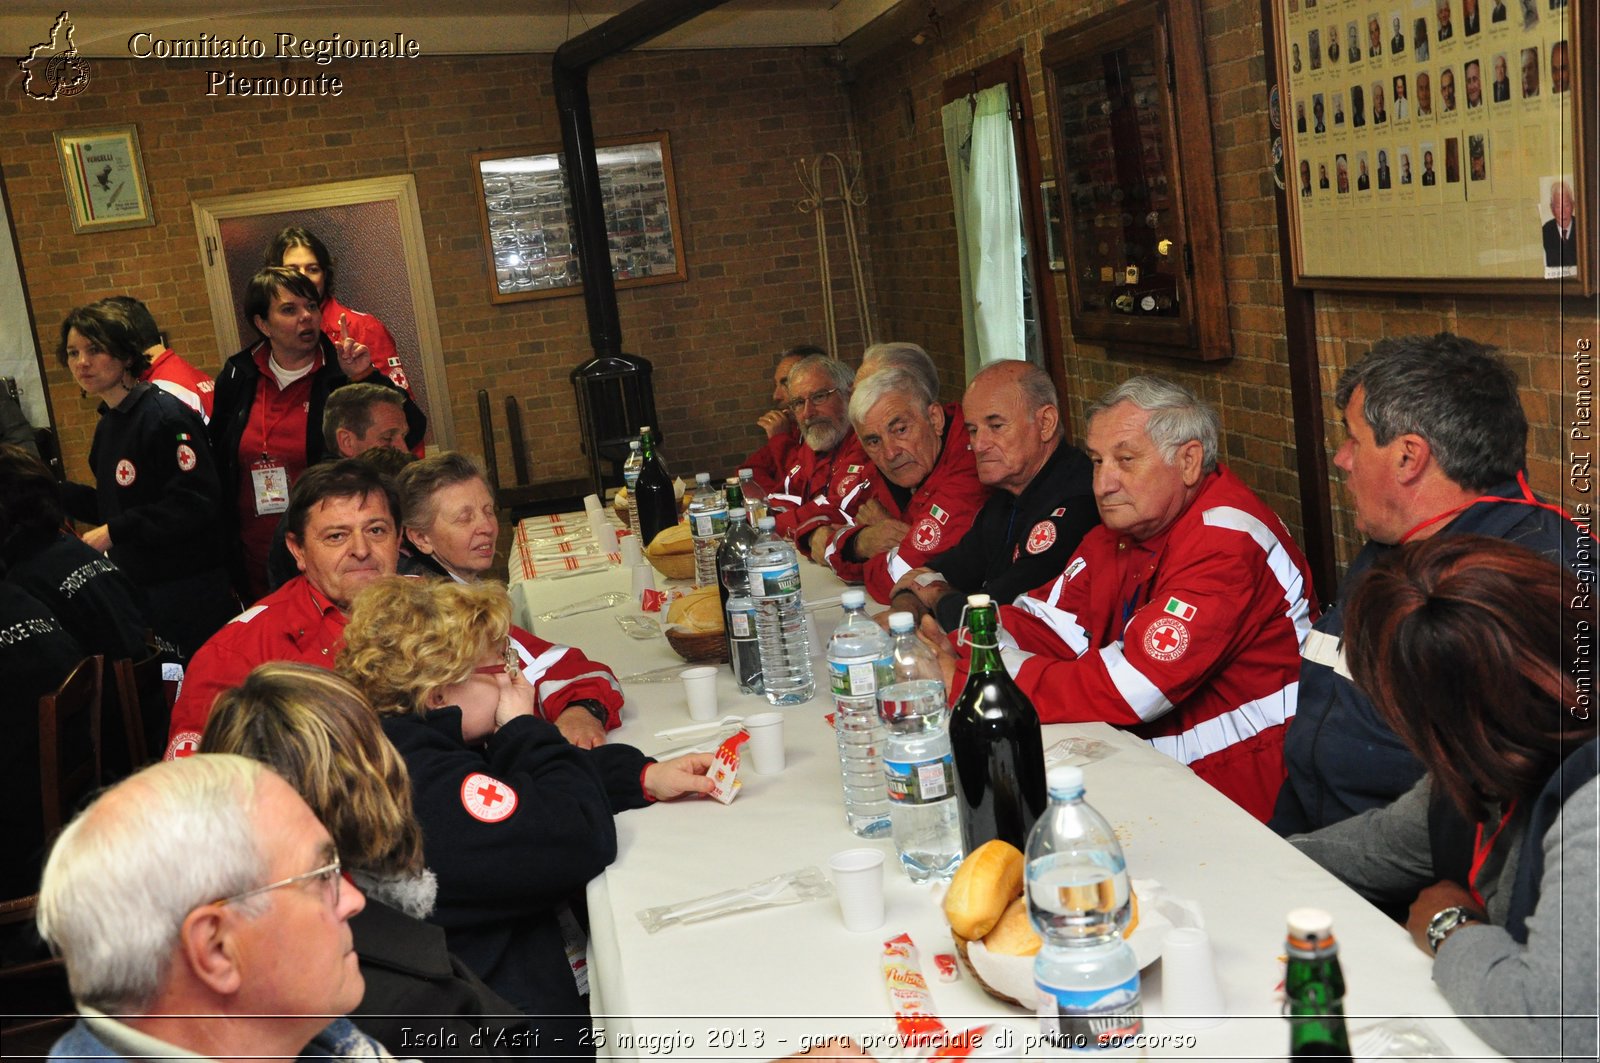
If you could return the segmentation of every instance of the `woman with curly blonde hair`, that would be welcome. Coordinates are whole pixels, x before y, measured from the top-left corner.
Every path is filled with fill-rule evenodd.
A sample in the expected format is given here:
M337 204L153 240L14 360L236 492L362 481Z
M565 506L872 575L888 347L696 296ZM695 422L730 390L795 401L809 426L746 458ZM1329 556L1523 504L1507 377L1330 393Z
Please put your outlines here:
M580 908L584 886L617 856L614 812L709 789L707 753L657 763L626 744L578 749L537 712L535 690L523 675L510 641L510 602L502 584L400 578L376 581L354 600L336 668L367 696L382 718L383 729L407 763L428 863L439 879L438 905L431 919L445 929L451 949L502 995L530 1015L575 1017L580 1026L587 1021L582 930L571 909ZM582 1032L574 1032L562 1045L582 1044Z
M201 743L206 753L233 753L263 762L295 788L332 835L346 874L367 896L366 908L349 921L366 989L360 1005L352 1012L364 1030L400 1057L417 1055L403 1033L421 1014L436 1018L440 1030L456 1036L439 1038L436 1054L424 1058L481 1052L468 1039L483 1028L505 1034L500 1044L527 1043L528 1022L447 949L444 932L424 921L433 911L438 886L434 874L425 868L422 831L411 808L410 779L405 763L383 733L370 705L350 683L330 671L301 664L281 662L256 667L239 687L224 692L216 701Z

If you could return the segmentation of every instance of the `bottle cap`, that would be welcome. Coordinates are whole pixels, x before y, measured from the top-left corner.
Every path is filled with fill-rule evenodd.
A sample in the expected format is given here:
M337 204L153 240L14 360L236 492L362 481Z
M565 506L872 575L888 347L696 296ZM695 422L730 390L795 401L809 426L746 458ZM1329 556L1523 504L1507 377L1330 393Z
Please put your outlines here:
M643 425L639 429L641 436L648 433L652 432L652 427L647 425Z
M734 486L738 484L738 477L730 476L724 479L725 486Z
M864 608L865 602L865 592L858 588L844 590L841 595L841 604L846 608Z
M1085 788L1082 768L1074 765L1060 765L1050 769L1047 773L1047 789L1051 797L1070 797L1082 794Z
M640 442L637 438L629 441L630 450L636 450L640 448Z
M768 531L775 528L775 517L771 516L762 516L758 522L758 528L763 531Z
M912 631L914 626L913 617L910 612L898 611L890 613L889 626L891 631L897 633L904 633Z
M1331 937L1332 916L1326 910L1309 907L1292 909L1287 916L1288 928L1291 936L1311 940L1316 940Z
M698 485L709 485L710 479L710 474L707 472L700 472L695 474L695 480Z
M740 468L738 471L738 477L741 479L752 479L754 470L751 468Z
M968 596L967 601L968 608L983 608L991 605L992 599L990 595L986 594L973 594Z

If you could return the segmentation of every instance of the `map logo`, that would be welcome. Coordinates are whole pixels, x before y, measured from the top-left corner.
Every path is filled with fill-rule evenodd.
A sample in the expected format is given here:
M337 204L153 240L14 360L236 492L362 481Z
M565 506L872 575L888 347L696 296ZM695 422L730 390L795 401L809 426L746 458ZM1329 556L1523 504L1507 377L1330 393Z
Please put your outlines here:
M87 86L90 70L88 62L78 53L74 41L75 28L67 11L61 11L51 29L48 40L32 46L27 56L16 61L25 75L23 89L30 98L51 101L76 95Z

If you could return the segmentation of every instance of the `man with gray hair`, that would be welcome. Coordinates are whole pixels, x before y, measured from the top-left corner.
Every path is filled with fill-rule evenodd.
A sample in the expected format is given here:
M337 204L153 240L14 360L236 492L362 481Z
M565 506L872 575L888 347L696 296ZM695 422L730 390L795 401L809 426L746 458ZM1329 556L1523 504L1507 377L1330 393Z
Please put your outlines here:
M330 394L324 408L322 432L329 457L355 457L372 447L386 447L408 451L405 441L407 426L405 414L405 394L392 388L367 383L350 384Z
M973 456L961 427L963 415L959 404L941 405L926 377L902 367L888 365L864 377L851 397L849 411L862 449L877 467L859 520L845 525L831 524L813 536L813 551L822 544L822 558L846 581L864 583L869 594L879 602L888 602L896 581L965 535L990 493L977 477Z
M1065 440L1055 387L1044 368L1021 360L1005 360L988 365L974 377L962 400L966 433L980 482L993 492L965 537L897 580L890 603L892 608L931 614L946 631L956 630L968 594L984 592L1004 604L1054 579L1066 566L1086 531L1099 522L1092 489L1092 466L1081 450Z
M1094 492L1102 523L1088 532L1061 576L1002 610L1003 653L1008 669L1047 723L1105 720L1130 731L1180 762L1260 820L1269 817L1283 779L1282 746L1285 723L1295 714L1300 645L1317 610L1307 563L1280 520L1256 495L1218 461L1219 416L1185 388L1157 377L1135 377L1101 397L1087 411L1086 449L1094 468ZM951 690L965 684L967 660L938 639Z
M789 348L781 354L774 368L772 400L775 407L765 411L757 418L757 424L767 436L766 441L740 463L740 468L751 468L756 481L769 493L773 490L790 464L790 455L799 443L797 426L788 409L789 395L789 375L800 361L814 355L826 356L826 351L814 345L804 344Z
M1299 710L1284 742L1288 777L1270 825L1282 835L1311 831L1392 802L1421 779L1423 767L1350 678L1343 651L1343 606L1372 565L1399 545L1441 535L1474 534L1509 540L1571 568L1580 582L1593 582L1597 545L1557 508L1536 498L1524 478L1528 426L1514 372L1490 347L1449 333L1384 339L1340 376L1335 401L1343 413L1346 437L1335 458L1355 513L1357 530L1369 537L1340 584L1339 601L1319 619L1302 647Z
M851 524L871 482L871 467L857 440L847 414L855 376L848 366L824 355L808 356L791 369L788 380L788 410L800 429L801 441L790 453L789 464L775 490L767 498L775 518L777 534L793 540L801 551L820 561L820 549L813 541L814 533L827 526Z
M257 762L236 756L210 754L149 767L103 794L68 826L50 854L41 885L38 914L40 933L64 960L80 1019L52 1048L51 1058L156 1060L195 1056L211 1059L329 1057L346 1060L390 1058L385 1050L343 1017L362 1000L364 986L348 921L366 905L361 892L343 877L332 837L293 788Z
M889 342L871 345L863 354L861 366L856 375L857 387L879 369L894 367L903 369L920 378L929 394L936 396L940 394L940 380L937 368L930 357L920 345L908 342Z

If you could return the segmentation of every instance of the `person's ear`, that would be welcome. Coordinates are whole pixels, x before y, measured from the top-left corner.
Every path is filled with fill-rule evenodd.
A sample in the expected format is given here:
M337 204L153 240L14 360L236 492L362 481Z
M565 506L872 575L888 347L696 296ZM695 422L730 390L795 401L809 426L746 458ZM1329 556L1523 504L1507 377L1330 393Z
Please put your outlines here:
M929 416L936 435L942 435L944 430L946 420L943 406L937 402L935 402L929 406Z
M1039 432L1040 440L1047 440L1053 438L1059 426L1060 420L1058 409L1052 405L1045 405L1038 410L1035 419Z
M335 430L335 438L337 451L341 457L355 457L358 452L357 447L359 440L356 434L347 427L340 427Z
M1414 434L1405 434L1398 438L1396 475L1399 483L1406 485L1412 484L1422 477L1432 463L1431 446L1422 436Z
M436 553L431 541L431 536L428 532L416 529L408 528L404 530L404 537L418 550L427 555L432 556Z
M1204 447L1199 440L1191 440L1179 446L1176 456L1176 463L1185 487L1194 487L1204 475Z
M236 932L238 916L224 905L213 903L194 909L185 918L179 932L179 943L182 959L193 978L206 986L214 995L226 997L236 995L242 987L241 951L243 944Z
M300 538L291 532L286 532L284 541L287 548L295 559L298 569L302 573L306 571L305 558L305 551Z

